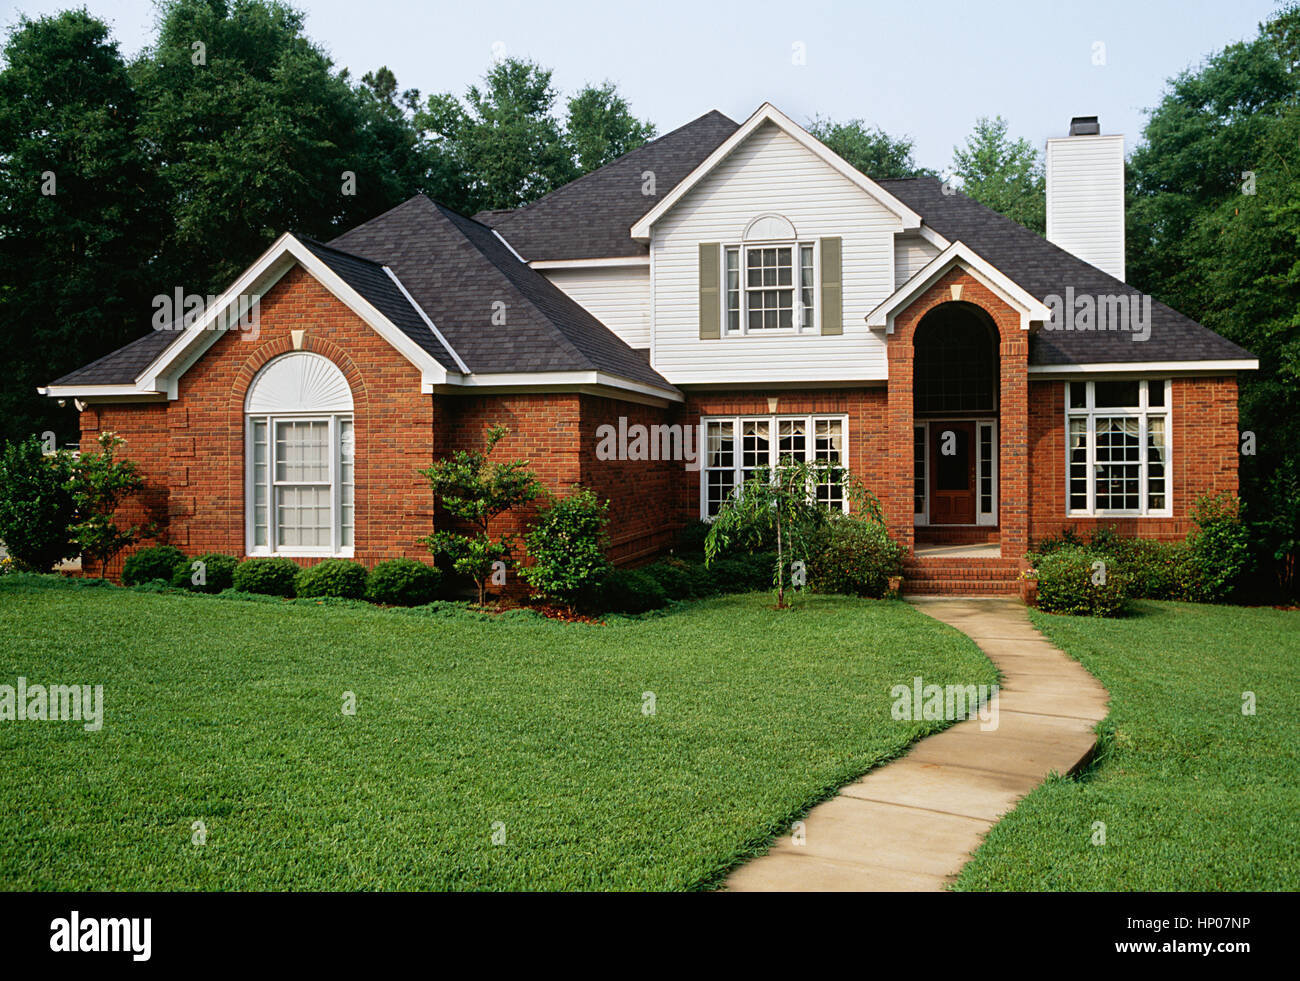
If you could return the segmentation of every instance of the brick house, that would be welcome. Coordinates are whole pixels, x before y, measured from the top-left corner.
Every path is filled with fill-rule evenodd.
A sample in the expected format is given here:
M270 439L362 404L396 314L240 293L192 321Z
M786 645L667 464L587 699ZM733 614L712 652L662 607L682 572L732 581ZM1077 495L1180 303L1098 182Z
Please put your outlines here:
M172 322L42 390L77 406L84 446L105 429L122 434L150 485L140 504L165 526L164 539L187 550L296 557L351 556L367 564L398 555L428 558L416 541L435 521L428 485L415 471L450 450L478 445L493 422L511 428L497 453L525 457L554 492L582 483L611 500L611 558L636 563L663 549L686 521L709 517L751 470L789 454L843 462L881 498L892 534L911 549L908 578L916 589L1008 591L1030 541L1071 527L1116 526L1123 534L1180 538L1199 495L1237 489L1237 373L1258 366L1250 353L1124 284L1123 137L1101 134L1094 118L1075 119L1068 137L1048 141L1047 238L1040 237L931 178L872 181L767 103L741 125L713 111L526 207L464 217L420 195L325 244L286 233L194 322ZM238 297L259 297L255 322L232 323ZM844 506L838 487L821 488L831 506Z

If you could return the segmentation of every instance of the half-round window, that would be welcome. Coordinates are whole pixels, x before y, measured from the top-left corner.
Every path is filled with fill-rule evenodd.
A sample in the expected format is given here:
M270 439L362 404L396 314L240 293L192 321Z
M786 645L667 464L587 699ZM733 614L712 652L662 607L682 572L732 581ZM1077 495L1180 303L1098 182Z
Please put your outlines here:
M353 554L355 459L352 391L341 370L324 356L307 352L294 352L272 360L259 371L246 395L246 538L248 555L325 556Z

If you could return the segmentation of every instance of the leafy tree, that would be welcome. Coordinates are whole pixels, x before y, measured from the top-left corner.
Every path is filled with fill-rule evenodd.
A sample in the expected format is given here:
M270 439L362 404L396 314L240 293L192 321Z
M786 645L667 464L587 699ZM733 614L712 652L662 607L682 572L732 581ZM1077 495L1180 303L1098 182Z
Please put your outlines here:
M909 137L893 138L879 128L868 127L860 118L841 123L817 116L807 126L808 131L863 174L877 180L936 175L934 171L917 165L913 157L914 143Z
M1026 139L1011 140L1008 134L1008 124L1000 115L992 119L981 116L963 148L954 147L953 173L961 180L963 192L993 210L1040 234L1045 232L1045 174L1042 154Z
M470 86L464 104L452 94L431 95L424 110L416 116L416 125L428 134L433 146L450 155L464 176L468 210L512 208L528 203L578 176L564 133L553 112L559 94L551 83L552 72L530 61L509 58L493 66L484 77L483 87Z
M572 148L576 169L579 174L590 172L639 147L656 136L656 128L651 122L636 119L613 83L607 81L599 86L589 85L567 101L566 137Z
M79 552L70 530L76 517L76 501L69 485L73 474L73 457L63 450L46 456L41 442L34 436L22 441L6 443L0 454L0 540L18 567L23 570L44 573L63 560L75 557Z
M454 518L472 528L471 534L442 530L418 540L435 555L447 555L454 570L473 579L477 587L479 605L485 602L487 585L496 562L510 560L516 537L508 533L494 539L489 533L489 524L499 515L534 500L541 492L540 484L524 460L490 463L488 457L509 429L500 425L489 428L484 450L460 450L419 473L429 480L437 502Z
M144 481L133 461L117 459L117 451L126 441L111 432L102 432L98 439L99 453L83 452L74 464L70 487L76 504L78 521L72 529L82 555L100 562L101 578L106 577L108 563L124 548L139 538L149 535L148 529L138 525L119 526L115 512L122 502L143 488Z
M80 9L32 20L22 16L5 41L0 79L0 362L5 368L0 389L0 436L13 439L50 429L71 436L71 416L37 394L37 387L107 353L136 335L128 324L147 324L150 260L161 215L154 176L133 134L141 108L125 64L105 24Z
M605 527L608 520L608 501L601 501L591 489L576 487L569 496L549 502L526 537L527 552L534 564L520 569L521 577L543 596L571 605L586 591L598 584L611 568L604 554Z

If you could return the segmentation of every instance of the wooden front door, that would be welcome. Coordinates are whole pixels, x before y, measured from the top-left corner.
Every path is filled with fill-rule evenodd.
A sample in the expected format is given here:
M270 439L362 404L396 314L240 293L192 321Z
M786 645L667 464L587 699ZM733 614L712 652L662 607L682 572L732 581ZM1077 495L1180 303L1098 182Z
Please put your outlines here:
M974 524L976 519L975 452L975 424L971 422L932 422L930 426L931 442L930 448L931 484L929 520L931 524Z

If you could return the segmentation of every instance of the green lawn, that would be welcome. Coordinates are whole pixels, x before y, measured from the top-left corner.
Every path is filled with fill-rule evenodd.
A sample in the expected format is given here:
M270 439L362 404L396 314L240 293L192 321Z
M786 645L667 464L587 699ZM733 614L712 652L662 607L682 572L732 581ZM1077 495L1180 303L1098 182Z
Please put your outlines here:
M689 889L711 886L736 861L758 850L812 804L940 724L893 722L888 688L921 674L929 684L993 682L994 668L965 637L899 603L808 596L793 612L777 613L766 595L722 597L640 620L619 619L605 626L557 623L524 613L489 619L462 612L442 615L365 607L148 593L23 576L0 576L0 684L104 684L104 724L94 733L73 722L0 721L0 887L11 889ZM342 714L344 691L357 695L357 715ZM206 844L191 842L195 821L206 825ZM642 714L645 692L654 692L655 714Z
M955 885L964 890L1294 890L1300 882L1300 614L1266 609L1142 602L1124 619L1102 620L1033 613L1034 623L1103 682L1111 694L1110 716L1104 721L1103 757L1080 778L1052 780L1033 791L991 833ZM1243 692L1255 693L1256 715L1243 715ZM1092 845L1094 821L1105 824L1105 845Z

